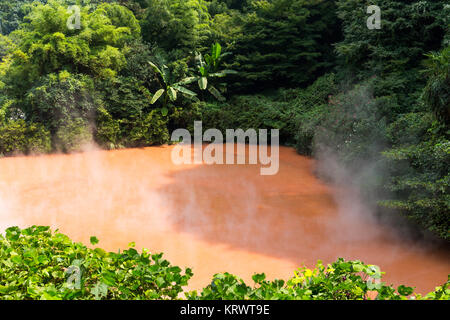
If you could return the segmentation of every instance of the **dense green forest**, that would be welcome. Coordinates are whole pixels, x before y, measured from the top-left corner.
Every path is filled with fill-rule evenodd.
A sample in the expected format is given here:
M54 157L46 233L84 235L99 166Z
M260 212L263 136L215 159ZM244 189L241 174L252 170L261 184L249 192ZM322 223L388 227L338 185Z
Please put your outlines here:
M194 120L202 120L205 128L263 128L280 130L281 144L296 147L300 154L317 156L330 155L362 180L361 190L380 211L408 218L423 229L447 240L450 236L450 140L450 62L450 6L443 1L349 0L330 1L310 0L211 0L188 0L48 1L0 0L0 155L78 151L85 143L94 142L105 149L148 146L169 143L170 133L177 128L192 129ZM381 29L368 30L366 7L370 4L382 7ZM68 27L74 11L66 10L73 3L80 7L80 28Z

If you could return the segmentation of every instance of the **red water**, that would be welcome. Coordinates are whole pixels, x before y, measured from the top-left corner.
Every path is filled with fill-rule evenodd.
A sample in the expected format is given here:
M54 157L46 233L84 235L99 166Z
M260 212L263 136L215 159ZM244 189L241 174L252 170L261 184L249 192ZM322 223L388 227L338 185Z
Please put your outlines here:
M450 268L449 252L442 249L420 247L395 237L396 232L375 223L363 206L346 194L345 186L328 186L313 175L314 160L299 156L291 148L280 148L280 172L273 176L261 176L259 165L173 165L170 158L171 146L113 151L94 151L82 154L8 158L0 159L0 230L9 226L50 225L76 240L88 244L90 236L95 235L101 240L98 246L115 251L119 248L126 248L129 242L135 241L138 248L145 247L154 252L164 252L166 259L179 266L193 268L194 274L189 287L197 289L209 284L214 273L227 271L236 274L249 282L254 272L265 272L269 278L289 278L302 263L312 267L319 258L327 263L341 257L378 265L386 272L385 282L416 286L419 292L428 292L446 281Z

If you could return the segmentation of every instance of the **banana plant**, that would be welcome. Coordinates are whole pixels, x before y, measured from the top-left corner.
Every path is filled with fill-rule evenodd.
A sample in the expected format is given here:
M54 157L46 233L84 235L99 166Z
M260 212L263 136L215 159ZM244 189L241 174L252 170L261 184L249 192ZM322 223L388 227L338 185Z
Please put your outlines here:
M208 79L215 78L220 78L224 77L229 74L236 74L237 72L233 70L220 70L220 66L222 61L224 57L231 53L222 53L222 49L219 43L215 43L211 48L211 54L207 54L203 57L201 53L197 53L195 58L197 63L197 67L199 74L197 81L200 89L203 90L209 89L208 90L217 100L224 101L225 99L219 91L212 85Z
M166 65L162 65L161 70L155 63L148 61L153 70L158 76L158 81L161 87L156 93L154 93L150 101L151 105L155 103L162 97L162 106L163 106L161 110L163 115L167 115L168 111L167 105L169 101L173 102L177 100L178 92L185 96L190 97L194 97L198 94L184 87L186 85L194 82L198 79L195 77L188 77L180 81L173 83L170 82L170 73L169 69Z

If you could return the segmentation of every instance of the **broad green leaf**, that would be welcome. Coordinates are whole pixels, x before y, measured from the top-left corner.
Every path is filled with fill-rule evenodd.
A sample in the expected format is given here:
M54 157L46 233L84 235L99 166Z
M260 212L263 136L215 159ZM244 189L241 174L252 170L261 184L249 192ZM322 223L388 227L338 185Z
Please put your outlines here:
M207 78L205 77L201 77L198 81L199 86L201 90L205 90L207 88L208 82Z
M221 73L228 74L238 74L238 72L234 70L225 69L225 70L220 71Z
M157 277L156 280L156 284L159 286L157 287L161 287L165 284L165 280L161 277Z
M206 71L205 67L201 67L200 66L199 71L202 77L205 77L207 75L207 71Z
M184 85L189 84L194 82L199 78L197 77L188 77L178 82L174 85L171 86L175 87L175 85Z
M108 289L108 286L104 283L100 281L98 281L91 290L91 292L95 297L96 300L101 300L99 299L103 298L107 296Z
M161 109L161 113L163 116L167 116L168 112L168 109L164 107L162 108Z
M207 65L211 65L213 64L213 60L211 56L209 55L205 55L205 61Z
M256 283L260 283L265 280L266 276L264 273L260 273L262 274L256 274L252 276L253 281Z
M161 75L162 76L163 74L161 70L160 70L158 66L153 63L149 61L148 63L149 63L152 68L155 72L156 73Z
M397 290L399 294L403 296L407 296L412 294L414 290L412 287L407 287L403 285L400 285Z
M208 90L216 99L220 101L224 101L226 100L215 87L211 86L210 87L209 85Z
M116 281L116 278L113 272L109 271L105 272L101 275L102 282L110 286L114 286Z
M20 264L22 263L22 259L21 256L15 255L16 256L12 256L10 260L14 263L16 264Z
M220 72L216 72L218 73L213 73L209 74L209 77L214 77L214 78L218 77L222 78L220 77L225 77L226 75L227 74Z
M162 95L163 93L164 95L165 90L163 89L161 89L157 91L152 98L151 102L149 103L154 104Z
M195 96L198 95L194 92L184 87L177 85L173 85L172 87L182 93L189 96Z
M62 298L47 292L45 292L41 295L40 300L62 300Z
M168 90L168 95L171 101L175 101L177 98L177 94L176 90L172 87L169 87Z
M221 48L222 49L220 44L219 43L215 43L212 48L212 57L215 61L216 60L220 57L221 52Z

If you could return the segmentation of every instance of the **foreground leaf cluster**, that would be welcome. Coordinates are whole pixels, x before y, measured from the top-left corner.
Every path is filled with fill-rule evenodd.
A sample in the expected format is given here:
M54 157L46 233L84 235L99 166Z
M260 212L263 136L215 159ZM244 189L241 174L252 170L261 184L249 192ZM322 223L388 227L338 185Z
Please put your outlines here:
M5 235L0 235L0 299L50 299L54 300L69 299L176 299L193 274L189 268L183 271L162 258L162 254L151 254L144 250L140 254L132 247L122 252L106 252L99 248L91 249L80 243L75 243L65 235L58 232L52 232L49 227L34 226L23 230L16 227L8 228ZM93 236L90 243L95 244L98 240Z

